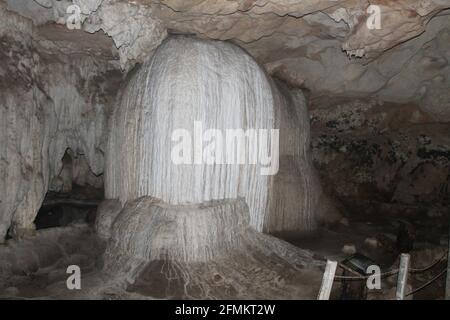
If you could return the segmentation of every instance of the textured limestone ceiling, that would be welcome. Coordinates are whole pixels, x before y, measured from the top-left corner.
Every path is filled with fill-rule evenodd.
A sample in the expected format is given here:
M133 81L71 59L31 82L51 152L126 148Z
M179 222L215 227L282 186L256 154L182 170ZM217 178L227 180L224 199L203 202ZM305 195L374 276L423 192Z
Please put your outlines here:
M117 56L122 70L128 70L137 62L141 62L153 53L154 49L171 33L185 33L207 38L233 41L246 49L273 75L282 79L292 86L308 88L315 95L331 94L336 95L359 96L373 95L389 101L415 101L420 103L423 109L432 113L439 119L450 120L450 22L450 0L210 0L137 0L133 1L109 0L0 0L7 2L7 8L32 19L38 34L68 50L101 51L103 55ZM53 34L48 24L57 22L63 29L72 14L67 12L67 8L74 4L80 8L81 30L67 31L79 35L65 38L60 30ZM98 39L83 40L83 33L95 33L102 32ZM376 12L374 8L379 9L379 20Z

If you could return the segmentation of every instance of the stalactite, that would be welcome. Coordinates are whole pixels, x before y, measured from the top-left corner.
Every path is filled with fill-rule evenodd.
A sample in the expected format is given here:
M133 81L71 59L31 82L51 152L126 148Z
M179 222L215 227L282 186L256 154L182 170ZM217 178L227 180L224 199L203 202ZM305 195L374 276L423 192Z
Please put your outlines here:
M148 260L169 259L183 261L206 261L226 254L240 246L242 232L248 227L248 210L243 200L233 200L213 201L199 205L172 206L149 197L145 197L127 205L117 219L111 240L114 244L111 250L113 252L119 251Z

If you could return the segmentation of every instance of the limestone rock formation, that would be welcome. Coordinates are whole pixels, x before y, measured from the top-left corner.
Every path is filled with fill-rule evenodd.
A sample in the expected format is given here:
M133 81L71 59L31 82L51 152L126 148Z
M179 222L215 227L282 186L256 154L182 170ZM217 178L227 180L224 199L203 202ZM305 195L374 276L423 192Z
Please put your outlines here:
M358 216L418 217L422 215L435 216L434 212L445 211L450 202L450 152L450 127L447 122L434 123L431 115L422 111L416 104L390 104L373 99L367 100L346 98L333 101L315 101L311 112L312 132L312 156L327 190L332 191L346 207L346 211Z
M106 240L110 239L112 226L118 215L122 211L122 206L118 200L105 200L100 203L97 209L95 224L95 229L98 236L103 239Z
M33 2L20 0L9 3L10 7L19 11L33 20L35 24L40 25L52 21L65 26L79 21L78 28L90 33L94 33L101 30L112 39L120 57L121 69L128 70L137 62L142 62L160 43L166 37L167 32L158 19L152 15L152 9L130 2L95 0L37 0ZM39 17L31 13L38 11L43 13Z
M278 81L276 90L279 92L276 96L279 100L274 103L279 107L280 149L279 172L273 176L273 185L270 190L268 209L265 214L263 230L268 233L285 235L295 234L301 231L311 231L316 229L318 222L323 223L330 222L338 219L339 215L329 198L323 193L319 179L311 160L309 116L305 99L303 93L299 90L290 90Z
M301 291L296 277L287 281L276 279L299 272L299 264L319 267L311 256L260 232L312 231L316 226L315 213L318 209L322 192L309 155L309 129L306 104L300 91L292 97L286 87L271 82L255 61L240 48L228 43L177 36L166 40L157 50L155 55L134 72L123 87L111 120L106 158L107 162L105 185L107 198L120 200L124 207L117 216L117 202L111 200L102 207L97 228L105 239L110 235L104 258L104 271L130 290L156 297L208 298L245 297L269 297L275 294L290 298L307 297ZM222 142L230 137L227 132L224 137L213 135L213 152L203 146L204 130L241 129L243 138L250 139L252 130L278 129L276 138L258 135L256 140L244 140L231 148ZM173 155L179 156L178 150L174 152L179 136L172 136L181 129L188 134L188 148L181 151L183 162L177 163ZM210 281L221 278L233 287L238 283L247 285L233 293L215 289ZM264 164L259 160L270 151L272 171L264 174ZM263 285L259 281L270 268L271 274ZM165 270L157 271L166 264L175 274L170 275ZM162 287L158 289L151 285L152 281L163 282ZM252 148L256 148L257 161L252 162ZM226 269L222 267L224 260L233 261ZM277 173L279 164L285 171L282 176ZM113 212L108 216L109 206L114 206ZM264 150L264 143L270 145L270 150ZM213 161L205 157L214 153ZM281 266L276 263L278 259L284 260ZM194 154L200 150L200 159ZM235 155L230 163L229 154ZM205 129L197 128L199 122Z
M273 74L298 87L306 87L317 95L326 94L365 96L375 93L385 100L394 102L431 101L433 93L429 88L437 76L443 88L449 89L448 76L448 32L450 25L449 12L450 4L449 0L414 0L390 1L344 0L298 1L284 0L270 1L262 0L246 2L236 1L209 1L150 0L135 2L123 0L96 0L50 1L6 0L9 8L31 18L37 26L66 17L65 10L72 4L79 6L83 30L90 32L102 30L113 39L114 47L119 52L121 68L128 70L136 63L143 62L169 33L189 33L204 38L234 41L247 50ZM367 20L371 20L371 6L378 6L380 13L380 28L368 28ZM427 110L436 109L439 114L439 106L434 103ZM349 59L346 54L359 57ZM53 6L62 8L55 11Z
M2 27L1 38L9 44L0 46L0 55L3 62L0 67L0 85L1 89L0 104L0 120L1 124L0 137L0 170L2 178L0 182L0 242L4 241L9 228L12 235L18 237L34 229L33 222L46 193L50 188L52 180L58 176L62 168L62 158L68 148L81 155L85 155L89 169L83 163L75 169L98 175L103 172L103 155L101 151L106 130L108 84L97 87L98 81L109 76L113 79L115 66L104 60L96 61L96 57L50 54L46 43L35 42L33 38L38 38L29 20L9 12L1 4L0 9Z
M90 13L83 25L85 31L92 33L102 30L113 39L115 45L119 52L121 68L127 70L136 62L142 62L146 57L151 55L156 48L167 35L166 31L157 18L152 15L152 11L138 5L130 3L111 3L103 0L102 6L95 9L89 7L84 11ZM80 4L80 8L86 5L86 1L79 1L73 1Z
M135 73L124 88L115 109L109 132L105 188L107 199L119 199L123 203L144 196L152 196L174 205L244 197L249 206L250 214L250 224L258 231L265 229L273 231L296 230L311 231L315 226L314 214L321 194L320 185L314 172L309 155L309 143L306 105L300 91L294 99L284 90L289 97L284 98L253 59L238 47L223 42L199 40L188 37L174 37L163 43L156 54ZM276 178L279 167L278 152L283 165L295 170L290 175L300 180L289 185L290 193L275 193L282 190L283 178ZM240 129L244 142L228 133L228 129ZM210 129L224 131L221 138L211 133ZM182 129L189 137L173 136ZM180 143L186 143L189 149L177 150ZM269 157L269 163L262 163L262 157ZM178 164L175 159L180 153L182 158ZM212 153L211 160L204 158Z
M319 267L324 263L314 259L310 252L304 251L276 238L259 233L249 226L249 211L244 199L213 201L197 205L170 205L150 197L142 197L128 203L115 220L111 237L104 256L104 272L108 275L111 282L123 287L128 291L156 298L210 299L263 298L312 298L317 288L308 286L305 274L309 274L309 281L316 282L320 277Z
M350 55L354 55L360 57L374 58L380 55L385 51L399 44L417 36L425 31L425 27L429 20L449 5L446 1L435 0L429 1L401 0L402 1L386 1L371 1L366 14L353 20L359 20L359 23L353 27L350 35L346 41L342 45L343 49ZM376 19L378 19L378 25L376 25ZM374 21L371 21L371 14ZM378 13L379 17L375 17ZM375 7L376 9L370 10Z
M63 228L40 229L34 239L9 240L7 246L0 246L0 298L113 299L152 299L171 298L196 299L282 298L313 299L317 292L322 273L323 261L319 260L310 252L296 247L276 238L257 232L248 225L249 217L248 207L243 199L210 202L200 205L172 206L150 197L142 197L128 203L123 210L119 210L111 238L107 243L106 253L103 244L87 225L73 225ZM67 278L66 267L73 264L80 266L82 271L82 286L80 290L67 290L66 283ZM102 205L102 212L113 213L119 203L107 200ZM35 280L30 283L25 280L31 273ZM101 214L100 219L107 222L106 216Z

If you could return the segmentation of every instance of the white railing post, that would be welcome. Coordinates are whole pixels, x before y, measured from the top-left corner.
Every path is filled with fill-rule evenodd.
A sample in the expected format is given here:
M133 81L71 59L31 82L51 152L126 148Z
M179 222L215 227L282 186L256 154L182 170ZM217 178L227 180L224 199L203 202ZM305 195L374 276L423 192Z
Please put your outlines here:
M397 282L396 299L397 300L404 300L405 296L406 285L407 285L408 272L410 261L410 255L408 254L402 253L400 258L400 262L399 271Z
M318 297L318 300L329 300L334 279L336 270L337 268L337 263L338 262L334 261L327 260L327 262L321 286Z
M445 300L450 300L450 228L449 226L449 230L448 249L447 264L447 268L446 285L445 296Z

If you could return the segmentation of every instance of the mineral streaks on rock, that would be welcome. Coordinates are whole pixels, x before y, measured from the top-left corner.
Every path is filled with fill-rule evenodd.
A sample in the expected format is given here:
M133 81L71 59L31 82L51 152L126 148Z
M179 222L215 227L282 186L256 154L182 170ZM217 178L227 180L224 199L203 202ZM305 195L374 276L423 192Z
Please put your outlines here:
M122 207L121 203L117 200L113 200L109 199L110 200L105 200L101 202L97 209L95 224L95 229L97 234L100 238L105 240L109 240L111 236L111 229L114 222L118 215L121 211Z
M303 198L304 202L297 204L297 209L287 208L278 201L291 201L287 195L269 200L275 188L272 175L263 175L263 169L267 169L258 158L256 163L250 163L250 147L243 146L244 161L228 162L229 151L220 149L223 157L213 163L174 163L172 155L175 144L179 143L178 136L174 142L172 135L176 129L185 129L194 138L197 121L202 124L203 130L214 129L225 131L229 129L260 129L269 130L283 128L289 117L280 115L286 107L286 99L279 97L280 93L253 59L241 49L228 43L179 36L171 38L162 44L155 55L136 72L124 88L112 118L106 158L106 197L110 199L120 199L122 203L144 196L152 196L171 204L200 203L212 200L245 198L250 208L250 224L261 232L268 209L268 200L274 209L286 210L286 215L295 217L295 222L282 215L284 227L312 229L314 225L314 206L318 181L305 181L295 185L292 192ZM306 180L312 170L303 141L297 141L309 128L301 123L295 123L292 119L281 132L281 152ZM278 160L276 150L271 147L272 168ZM291 115L297 117L306 117L305 110L298 114L293 105ZM193 152L199 147L203 151L202 141L194 141ZM260 153L262 143L272 143L258 140ZM189 154L188 159L196 159L195 155Z
M316 216L323 203L319 203L319 198L324 197L318 177L312 164L310 148L310 129L307 105L303 93L299 90L293 90L292 94L282 83L277 82L277 87L280 94L277 94L277 103L280 121L280 168L278 172L273 178L273 187L271 188L267 212L265 216L264 231L272 234L314 230L316 226Z
M43 145L41 141L33 142L32 137L43 128L43 122L38 119L25 107L33 104L34 95L31 89L32 83L32 67L35 57L31 54L29 42L32 29L31 23L18 15L11 15L4 9L4 5L0 4L1 26L1 39L7 39L10 34L15 35L17 39L11 39L12 43L8 48L3 41L1 46L0 55L3 62L1 66L1 74L15 74L15 77L8 79L3 75L0 79L1 92L0 101L0 119L1 123L0 140L1 155L0 170L2 178L0 184L1 197L0 204L0 243L4 240L6 233L11 224L12 215L18 208L24 211L33 211L39 208L41 199L35 197L36 190L42 182L38 180L35 184L30 184L30 168L34 166L39 168L40 160L33 157L33 147L39 148ZM42 94L35 100L42 99ZM22 166L16 165L22 162ZM18 65L19 60L23 63Z
M118 198L123 202L147 195L159 198L171 204L188 203L200 203L215 199L235 198L245 195L250 208L252 225L261 230L267 201L270 178L260 174L260 165L237 165L173 164L171 154L173 145L172 134L175 129L185 129L193 135L194 131L194 121L200 121L205 129L252 128L271 129L275 128L274 102L270 83L256 62L241 49L226 43L205 41L182 37L176 37L163 43L151 60L147 61L126 86L113 117L109 139L105 185L107 198Z
M142 197L136 200L128 202L113 224L113 231L104 256L104 270L115 283L123 283L127 291L154 298L208 299L213 298L299 298L310 299L314 297L321 274L320 269L324 262L315 260L312 254L273 237L257 232L248 225L249 214L245 199L213 201L197 205L169 205L150 197Z
M248 208L244 200L227 200L206 202L201 204L173 206L146 196L137 200L129 202L114 221L109 251L111 256L120 253L146 260L162 260L166 259L180 261L207 261L227 254L241 246L242 234L248 226Z
M103 238L109 239L104 258L104 271L114 282L126 287L128 292L159 298L267 298L271 297L300 298L312 298L316 294L305 289L305 272L319 276L315 271L320 264L309 254L259 231L275 233L309 231L316 227L315 214L319 207L322 191L310 159L308 118L305 100L300 90L291 94L287 88L268 79L256 62L240 48L229 43L178 36L167 39L157 50L155 55L134 72L123 87L111 120L106 158L106 198L119 199L125 207L116 215L120 206L116 200L107 200L100 206L97 227ZM275 176L261 175L261 163L252 164L246 159L242 164L200 163L174 164L172 133L181 128L195 135L195 121L200 121L205 129L280 129L280 171Z

